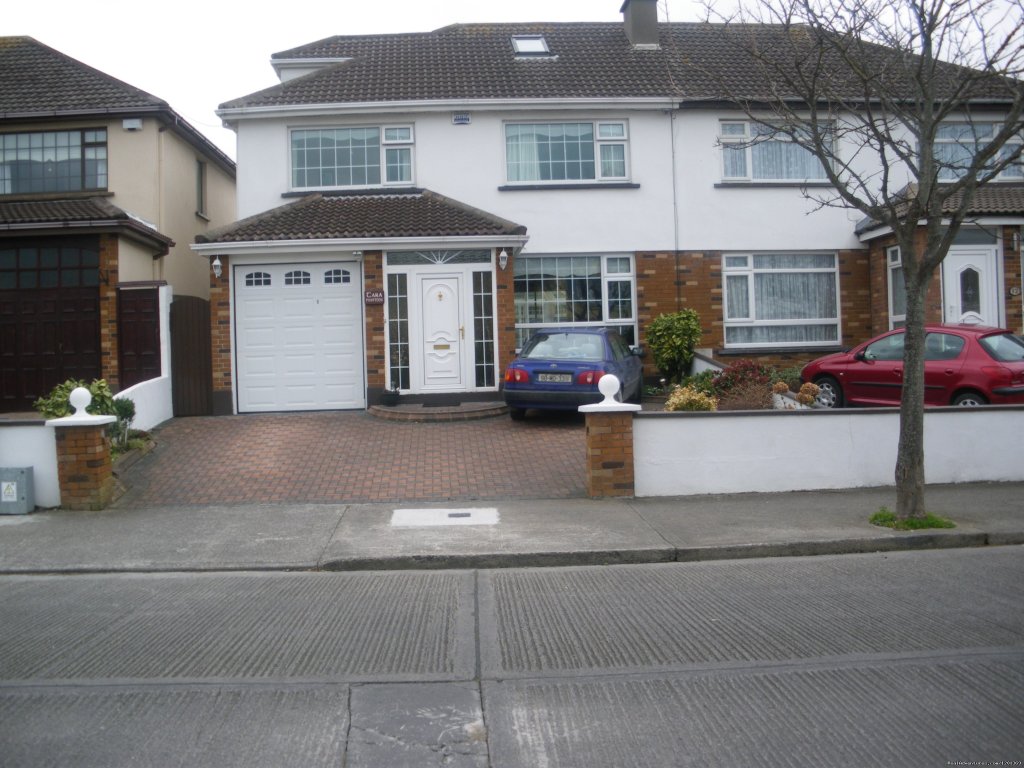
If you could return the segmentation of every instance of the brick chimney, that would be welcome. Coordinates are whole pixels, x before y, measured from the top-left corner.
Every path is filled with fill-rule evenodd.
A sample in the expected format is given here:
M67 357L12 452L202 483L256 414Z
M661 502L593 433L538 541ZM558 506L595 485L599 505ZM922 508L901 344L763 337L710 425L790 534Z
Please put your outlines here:
M658 48L659 42L657 0L625 0L620 10L624 17L624 26L627 37L633 46Z

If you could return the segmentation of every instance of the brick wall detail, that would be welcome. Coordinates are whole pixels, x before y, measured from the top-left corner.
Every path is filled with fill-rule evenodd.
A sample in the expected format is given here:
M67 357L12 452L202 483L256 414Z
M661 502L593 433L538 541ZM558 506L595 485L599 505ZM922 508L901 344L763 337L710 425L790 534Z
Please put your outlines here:
M76 510L96 510L106 508L114 498L116 484L113 476L109 442L105 432L106 425L59 427L56 431L58 474L62 508Z
M630 497L634 495L633 412L586 413L587 487L588 496L592 498L615 497Z
M106 279L101 279L99 289L100 341L101 375L112 391L116 392L120 390L118 360L119 360L117 298L117 286L119 279L119 248L117 235L100 235L99 254L99 271Z
M366 305L365 310L366 368L367 386L370 391L383 390L386 386L388 366L385 320L385 305ZM382 251L365 251L363 258L363 270L364 290L385 292L385 286Z
M230 256L220 256L222 267L222 275L217 279L210 270L210 303L212 386L214 392L231 392L233 387L231 368L232 350L231 330L230 275Z

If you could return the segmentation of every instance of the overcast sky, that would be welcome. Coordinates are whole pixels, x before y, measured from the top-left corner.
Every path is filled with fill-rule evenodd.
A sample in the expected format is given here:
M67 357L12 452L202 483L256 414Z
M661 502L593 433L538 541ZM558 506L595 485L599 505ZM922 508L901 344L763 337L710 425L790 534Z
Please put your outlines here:
M256 4L208 0L179 0L155 6L133 0L105 0L91 3L80 0L47 0L40 5L30 2L6 3L0 18L0 35L26 35L162 99L233 158L235 154L234 133L221 127L215 111L219 104L278 83L269 61L271 54L334 35L428 31L455 23L521 21L619 21L622 0L365 0L304 0L296 5L271 3L256 11ZM662 19L667 9L673 21L696 20L700 8L691 0L661 0Z

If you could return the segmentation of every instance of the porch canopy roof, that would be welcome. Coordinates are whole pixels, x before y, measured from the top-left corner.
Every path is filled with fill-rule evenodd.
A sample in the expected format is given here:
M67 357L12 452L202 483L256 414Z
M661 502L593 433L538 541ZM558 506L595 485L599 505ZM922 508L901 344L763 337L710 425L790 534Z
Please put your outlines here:
M319 243L355 248L389 247L430 243L474 244L483 247L520 247L528 240L525 227L423 188L401 190L335 194L325 193L310 194L290 203L197 236L192 250L205 254L224 253L257 245L274 246Z
M967 221L986 221L993 224L1000 223L1015 225L1024 225L1024 184L994 182L977 189L968 208ZM862 241L868 241L889 234L890 230L887 225L873 219L865 218L856 226L856 233ZM952 214L963 206L963 195L961 191L946 198L943 203L943 212ZM906 194L914 193L911 188Z
M126 237L153 250L155 258L166 255L175 244L173 240L155 229L152 225L115 205L103 197L96 196L87 198L34 200L18 200L0 201L0 239L10 238L111 233Z

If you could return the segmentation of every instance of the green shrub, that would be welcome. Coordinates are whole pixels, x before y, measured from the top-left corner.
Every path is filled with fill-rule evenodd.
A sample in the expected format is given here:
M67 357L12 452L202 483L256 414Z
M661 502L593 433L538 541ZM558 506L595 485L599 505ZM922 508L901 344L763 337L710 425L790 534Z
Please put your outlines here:
M717 411L717 402L715 398L690 386L676 386L668 397L665 406L665 411Z
M716 392L714 384L714 380L719 371L712 369L706 369L696 374L689 376L684 379L683 384L707 395L714 396Z
M95 380L86 386L85 381L70 379L56 386L48 396L39 398L33 403L33 407L45 417L49 419L61 418L72 414L73 410L70 404L69 398L72 391L79 387L86 387L92 395L92 401L86 410L90 415L115 415L113 396L105 380L101 379Z
M679 383L687 373L692 362L695 348L701 337L702 331L698 314L693 309L685 309L675 313L658 315L646 328L645 335L647 347L651 350L655 364L663 375L672 383Z
M123 451L127 446L132 433L131 425L136 415L136 409L134 401L129 398L122 397L113 399L113 410L117 420L110 428L109 433L113 442L120 445Z
M797 392L801 385L801 380L800 376L803 366L801 365L795 365L783 368L775 367L772 377L774 381L782 381L786 383L790 391Z

